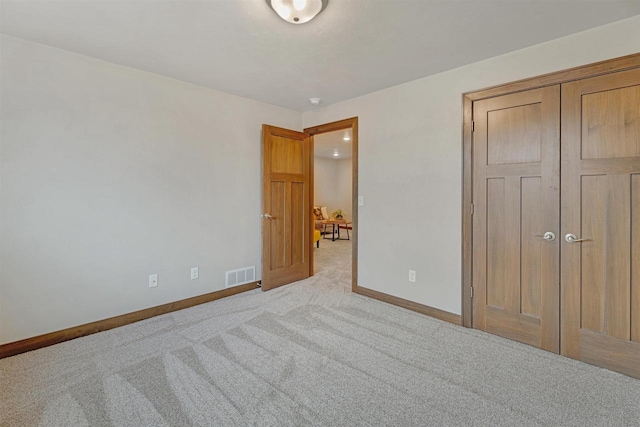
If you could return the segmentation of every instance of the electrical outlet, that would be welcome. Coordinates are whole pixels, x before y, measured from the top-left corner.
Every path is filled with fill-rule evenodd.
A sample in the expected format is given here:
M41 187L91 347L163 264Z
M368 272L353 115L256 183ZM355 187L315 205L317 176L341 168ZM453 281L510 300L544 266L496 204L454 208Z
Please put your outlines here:
M156 287L158 286L158 275L156 274L152 274L154 275L149 275L149 288Z
M416 281L416 271L414 270L409 270L409 281L415 283Z
M191 280L194 280L199 278L199 271L198 267L194 267L192 268L191 269Z

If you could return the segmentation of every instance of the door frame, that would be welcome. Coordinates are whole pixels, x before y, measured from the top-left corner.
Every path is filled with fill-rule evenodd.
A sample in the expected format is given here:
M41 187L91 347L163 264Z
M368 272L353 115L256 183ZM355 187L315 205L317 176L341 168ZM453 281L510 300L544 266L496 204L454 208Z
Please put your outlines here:
M352 291L356 292L357 288L358 246L358 116L342 120L305 128L303 132L310 136L310 195L308 211L310 216L309 235L312 236L315 228L315 219L313 215L314 199L314 136L319 134L348 129L352 129L352 229L351 235L352 245ZM308 244L309 246L309 274L311 277L314 273L314 242L310 236Z
M640 67L640 53L629 55L538 76L470 92L464 93L462 97L463 112L462 117L462 212L462 269L461 273L462 303L462 325L469 328L473 327L472 320L472 232L473 170L472 166L473 118L473 103L479 100L568 82L622 71Z

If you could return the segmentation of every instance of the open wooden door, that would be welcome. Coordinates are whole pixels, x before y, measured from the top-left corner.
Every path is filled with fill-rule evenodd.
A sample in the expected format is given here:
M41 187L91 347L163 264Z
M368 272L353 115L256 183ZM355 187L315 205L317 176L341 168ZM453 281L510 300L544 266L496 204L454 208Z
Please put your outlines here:
M640 378L640 68L577 81L562 85L562 348L562 354L590 363Z
M309 235L310 159L309 135L299 132L275 127L263 124L263 220L262 233L263 237L262 258L262 289L267 290L309 277L310 268L309 263Z
M475 212L473 216L473 327L553 352L559 352L559 243L559 165L560 89L557 85L473 102L473 117L475 128L473 135L473 152L474 166L473 183Z

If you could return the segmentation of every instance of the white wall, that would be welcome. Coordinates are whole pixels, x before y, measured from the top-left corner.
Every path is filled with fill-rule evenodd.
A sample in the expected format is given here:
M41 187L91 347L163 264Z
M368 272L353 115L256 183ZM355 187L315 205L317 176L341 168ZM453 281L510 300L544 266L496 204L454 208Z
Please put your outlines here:
M336 183L336 168L335 162L331 159L320 157L314 157L314 206L327 206L328 211L334 208L333 204L334 194L333 194Z
M1 170L0 344L222 289L226 270L253 265L260 269L261 153L261 123L301 130L300 113L2 35L1 120L0 172ZM159 287L148 289L148 274L159 273ZM190 267L200 267L200 280L189 280Z
M359 116L359 191L366 203L359 210L359 285L455 313L461 312L461 151L462 93L525 78L624 55L640 52L640 16L632 18L473 64L329 106L304 114L303 123L305 128L355 116ZM408 283L408 269L417 269L417 283Z
M314 157L314 206L326 206L329 214L338 209L342 209L345 214L347 219L351 219L351 208L352 204L351 193L352 183L351 179L352 171L351 172L352 163L351 159L333 159L321 157Z
M352 159L339 159L335 161L336 169L336 182L335 199L336 209L340 208L343 210L346 219L352 219Z

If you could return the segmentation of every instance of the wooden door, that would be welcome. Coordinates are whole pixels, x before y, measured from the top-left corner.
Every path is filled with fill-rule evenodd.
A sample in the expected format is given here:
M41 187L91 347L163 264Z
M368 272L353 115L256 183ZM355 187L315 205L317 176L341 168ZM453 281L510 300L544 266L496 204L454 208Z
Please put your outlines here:
M263 237L262 264L262 289L267 290L309 277L309 223L310 215L308 211L309 201L309 167L310 163L309 136L303 133L267 125L263 125L263 223L262 231Z
M560 89L558 85L474 102L473 107L473 260L473 327L554 352L559 352L559 175L559 151Z
M561 348L564 355L640 378L640 70L637 69L568 83L562 86L562 293L562 319ZM564 239L565 234L572 234L585 241L568 242Z

